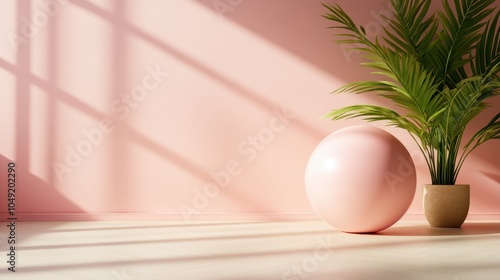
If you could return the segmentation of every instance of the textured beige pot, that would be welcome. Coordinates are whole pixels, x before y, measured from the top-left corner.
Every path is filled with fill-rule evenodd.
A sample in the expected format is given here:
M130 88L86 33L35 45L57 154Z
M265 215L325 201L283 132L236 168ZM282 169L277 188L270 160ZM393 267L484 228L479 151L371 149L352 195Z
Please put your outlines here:
M427 220L432 227L457 228L461 227L467 216L469 208L470 196L470 185L424 185L423 194L423 202L424 212Z

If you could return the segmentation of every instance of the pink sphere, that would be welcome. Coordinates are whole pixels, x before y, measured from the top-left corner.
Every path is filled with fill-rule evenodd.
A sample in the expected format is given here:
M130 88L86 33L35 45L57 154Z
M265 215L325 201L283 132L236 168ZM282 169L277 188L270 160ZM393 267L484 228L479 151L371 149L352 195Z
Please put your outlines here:
M415 167L409 153L399 140L384 130L365 125L359 125L341 129L331 134L319 143L313 152L306 167L305 182L307 195L311 205L317 214L334 227L344 232L363 233L377 232L389 227L399 220L405 213L409 207L414 197L416 186L416 176Z

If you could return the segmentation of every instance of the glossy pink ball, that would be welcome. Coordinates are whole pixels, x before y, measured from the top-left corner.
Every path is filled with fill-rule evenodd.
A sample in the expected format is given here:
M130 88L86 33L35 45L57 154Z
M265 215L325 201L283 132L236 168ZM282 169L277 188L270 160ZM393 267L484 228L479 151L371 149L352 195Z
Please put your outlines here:
M399 220L407 211L414 197L416 186L416 176L415 167L408 151L399 140L384 130L366 125L359 125L340 129L328 136L320 142L313 152L307 164L305 178L306 192L311 205L318 215L334 227L344 232L361 233L367 233L380 231L389 227Z

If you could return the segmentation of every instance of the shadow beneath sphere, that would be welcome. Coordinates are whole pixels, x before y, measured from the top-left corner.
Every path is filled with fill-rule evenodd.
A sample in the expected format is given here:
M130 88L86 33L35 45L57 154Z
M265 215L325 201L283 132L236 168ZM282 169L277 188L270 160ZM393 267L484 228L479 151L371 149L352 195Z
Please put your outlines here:
M440 228L432 227L428 225L408 226L395 226L379 232L374 235L402 236L442 236L465 235L477 235L496 234L500 234L500 222L465 222L461 228Z

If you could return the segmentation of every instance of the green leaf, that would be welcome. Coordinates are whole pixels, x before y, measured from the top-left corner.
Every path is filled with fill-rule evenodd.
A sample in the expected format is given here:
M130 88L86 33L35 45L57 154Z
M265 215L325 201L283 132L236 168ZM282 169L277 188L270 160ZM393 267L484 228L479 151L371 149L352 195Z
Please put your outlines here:
M500 81L498 75L500 68L500 11L495 11L494 4L496 0L443 0L442 8L434 13L430 9L432 0L390 0L390 14L380 17L385 21L384 32L372 39L368 38L363 27L355 23L339 5L323 4L328 10L324 17L335 24L332 28L342 31L335 35L339 44L349 44L348 48L361 50L366 61L361 64L370 68L373 74L379 75L380 79L375 81L359 81L351 82L333 91L333 93L374 94L391 102L398 111L381 106L369 105L354 105L334 110L325 116L334 120L353 118L361 118L367 121L382 121L389 125L407 130L416 142L423 154L434 184L454 184L464 161L471 151L483 143L493 139L500 139L500 113L468 140L464 140L465 131L469 123L488 107L488 99L499 95Z

